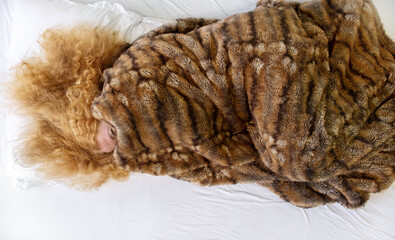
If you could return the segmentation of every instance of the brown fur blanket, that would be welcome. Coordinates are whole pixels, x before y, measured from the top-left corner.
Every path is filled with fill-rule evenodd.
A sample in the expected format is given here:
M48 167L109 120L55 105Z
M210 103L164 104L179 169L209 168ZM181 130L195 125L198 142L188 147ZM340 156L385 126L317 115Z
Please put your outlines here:
M331 202L339 202L348 207L359 207L367 201L369 194L388 188L394 180L395 154L394 134L395 106L394 91L395 69L395 44L385 33L374 6L370 0L326 0L303 3L292 3L262 0L254 11L235 15L222 20L187 19L179 20L177 24L165 26L140 38L104 73L105 82L101 95L94 100L92 110L95 116L113 125L118 130L118 144L113 154L118 163L131 171L159 175L167 175L180 179L207 185L246 183L256 183L267 187L287 201L302 207L311 207Z

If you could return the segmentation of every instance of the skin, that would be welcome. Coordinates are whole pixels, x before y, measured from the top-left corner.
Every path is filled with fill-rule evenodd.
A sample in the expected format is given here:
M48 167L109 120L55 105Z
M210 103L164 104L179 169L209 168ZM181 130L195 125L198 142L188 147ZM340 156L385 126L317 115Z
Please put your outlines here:
M97 152L102 153L106 153L114 151L115 148L117 143L117 134L116 129L107 123L103 121L99 121L96 133L95 138L97 145L97 149L94 150Z

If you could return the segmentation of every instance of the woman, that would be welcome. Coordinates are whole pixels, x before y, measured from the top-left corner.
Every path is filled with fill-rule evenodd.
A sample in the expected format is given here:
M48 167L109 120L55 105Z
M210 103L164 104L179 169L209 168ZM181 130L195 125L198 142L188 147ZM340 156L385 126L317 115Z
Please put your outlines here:
M103 79L90 86L87 94L78 90L100 74L88 73L85 65L78 65L71 75L83 76L84 81L72 80L65 85L68 103L55 102L57 107L65 107L68 111L55 114L40 106L28 113L40 121L49 111L54 117L46 122L49 131L59 124L59 136L73 142L59 146L58 152L73 157L59 159L61 155L54 156L50 161L42 160L44 171L57 173L67 170L67 176L98 173L93 182L100 184L109 177L124 178L128 171L170 176L204 185L229 184L255 182L271 189L285 200L302 207L310 207L336 201L348 207L358 207L368 200L369 194L387 188L394 181L394 99L395 45L385 34L371 1L352 1L330 0L306 3L286 3L279 1L260 1L254 11L237 15L221 20L189 19L179 20L176 24L160 28L135 41L103 74ZM108 67L96 63L96 73ZM74 156L77 151L85 153L86 158ZM73 57L66 60L58 59L52 62L68 63ZM29 151L28 156L43 156L42 152L35 154ZM79 105L72 101L83 98L83 104ZM92 114L86 110L92 100ZM89 63L101 58L96 55ZM101 153L114 150L113 154Z

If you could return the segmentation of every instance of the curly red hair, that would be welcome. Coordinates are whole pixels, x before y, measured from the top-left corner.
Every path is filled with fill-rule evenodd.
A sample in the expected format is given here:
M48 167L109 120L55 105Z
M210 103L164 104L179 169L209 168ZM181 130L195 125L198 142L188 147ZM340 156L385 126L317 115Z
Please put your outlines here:
M117 33L102 28L82 25L69 29L50 29L44 32L39 41L42 50L39 55L24 60L15 68L13 80L10 84L10 94L15 103L16 107L22 115L29 117L31 121L20 138L21 142L17 152L17 161L26 166L34 166L47 177L63 180L69 183L87 188L99 186L110 178L119 179L125 179L129 176L129 172L120 168L115 164L111 153L101 154L93 151L96 146L94 138L96 131L97 121L91 113L91 101L100 93L103 84L102 71L113 64L116 59L125 49L128 45Z

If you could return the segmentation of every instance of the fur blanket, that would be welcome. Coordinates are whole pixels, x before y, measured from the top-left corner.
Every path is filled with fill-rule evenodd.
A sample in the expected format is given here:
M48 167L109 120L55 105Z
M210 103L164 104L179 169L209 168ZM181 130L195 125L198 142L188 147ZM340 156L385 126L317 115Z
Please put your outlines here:
M113 66L104 72L105 83L101 95L94 100L92 110L95 117L106 121L118 130L118 143L113 155L120 165L132 171L158 175L167 175L180 179L205 185L255 183L265 186L285 200L302 207L311 207L332 202L339 202L348 207L359 207L367 201L369 194L388 188L394 180L395 154L394 136L395 104L394 91L395 69L395 44L385 33L374 6L370 0L326 0L303 3L291 3L262 0L254 11L235 15L222 20L182 19L175 24L162 27L142 37L120 56Z

